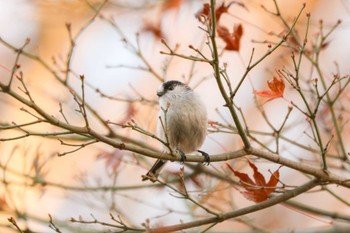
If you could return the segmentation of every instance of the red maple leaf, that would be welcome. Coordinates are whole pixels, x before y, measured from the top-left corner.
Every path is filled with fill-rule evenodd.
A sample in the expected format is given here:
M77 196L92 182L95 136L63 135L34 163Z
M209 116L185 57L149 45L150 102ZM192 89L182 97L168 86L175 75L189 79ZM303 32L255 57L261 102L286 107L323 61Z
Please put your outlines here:
M221 17L224 13L228 13L228 11L230 7L232 4L236 4L244 8L245 8L245 5L243 3L236 1L232 1L225 5L227 3L223 2L215 11L215 17L217 24L218 24ZM204 17L208 19L210 23L211 19L210 14L210 4L206 3L205 3L200 11L196 13L195 17L199 20L201 21L201 17Z
M244 197L248 199L257 203L267 200L269 195L270 194L274 191L279 180L279 168L271 175L270 179L267 184L266 181L263 175L259 172L257 167L251 162L248 160L249 165L252 169L254 173L253 172L253 176L254 182L247 174L236 171L228 164L226 164L227 166L234 174L236 176L240 179L240 182L245 191L241 191Z
M222 15L222 14L227 13L230 6L231 6L232 2L225 6L225 2L223 2L222 5L217 8L215 12L216 21L218 24L220 19Z
M243 28L241 24L235 24L233 29L233 33L231 34L228 29L224 26L218 26L217 30L218 34L218 36L224 40L226 44L225 49L226 50L235 51L239 51L240 45L240 40L243 34Z
M257 92L254 93L257 95L263 97L270 98L266 101L270 101L274 99L283 97L285 86L285 84L283 78L279 77L280 78L274 77L273 80L266 81L270 90L266 90Z
M210 5L209 3L205 3L205 5L204 3L202 9L195 14L195 16L200 22L202 17L209 18L210 12Z
M226 5L225 6L225 2L222 3L221 6L218 7L215 12L216 17L216 21L218 24L220 19L222 15L222 14L227 13L229 8L233 3L238 3L234 1L232 1Z

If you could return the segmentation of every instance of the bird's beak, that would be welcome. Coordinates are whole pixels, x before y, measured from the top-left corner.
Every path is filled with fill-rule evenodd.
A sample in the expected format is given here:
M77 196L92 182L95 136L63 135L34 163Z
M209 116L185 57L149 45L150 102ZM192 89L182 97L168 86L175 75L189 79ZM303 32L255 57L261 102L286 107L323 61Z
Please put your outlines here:
M157 96L160 97L163 95L164 95L165 92L163 91L157 91Z

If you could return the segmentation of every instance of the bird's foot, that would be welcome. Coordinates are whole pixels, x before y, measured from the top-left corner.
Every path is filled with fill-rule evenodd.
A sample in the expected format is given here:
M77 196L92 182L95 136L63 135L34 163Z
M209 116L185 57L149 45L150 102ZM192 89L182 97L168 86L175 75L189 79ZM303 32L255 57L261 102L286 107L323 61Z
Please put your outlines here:
M182 151L177 149L177 151L176 149L177 152L181 157L180 163L181 161L182 165L187 159L185 153Z
M205 164L208 166L210 163L210 159L209 155L205 152L204 151L198 150L199 154L200 152L203 157L204 157L205 161L205 162L202 163Z

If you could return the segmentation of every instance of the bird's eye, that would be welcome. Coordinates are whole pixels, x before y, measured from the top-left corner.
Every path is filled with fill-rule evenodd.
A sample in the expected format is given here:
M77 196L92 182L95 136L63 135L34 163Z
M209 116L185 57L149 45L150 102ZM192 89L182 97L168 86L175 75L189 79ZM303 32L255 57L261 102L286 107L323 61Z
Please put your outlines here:
M174 91L174 86L170 86L168 90L172 91L173 89Z

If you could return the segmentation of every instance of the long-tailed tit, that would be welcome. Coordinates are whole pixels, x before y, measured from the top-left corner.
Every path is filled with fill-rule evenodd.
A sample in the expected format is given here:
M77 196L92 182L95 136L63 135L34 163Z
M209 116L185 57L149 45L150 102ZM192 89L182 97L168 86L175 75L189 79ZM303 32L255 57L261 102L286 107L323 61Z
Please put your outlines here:
M198 95L194 93L192 89L183 83L178 81L171 80L163 83L157 90L157 95L159 99L160 110L157 128L158 134L161 139L168 144L165 148L166 152L176 152L180 154L183 161L186 159L185 154L197 151L201 153L205 158L208 164L210 161L209 156L204 152L199 150L205 139L207 131L207 112L204 104ZM143 180L151 179L157 177L161 169L167 161L158 159L146 175L143 176Z

